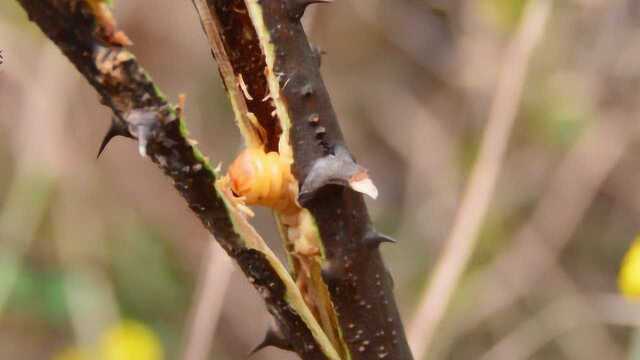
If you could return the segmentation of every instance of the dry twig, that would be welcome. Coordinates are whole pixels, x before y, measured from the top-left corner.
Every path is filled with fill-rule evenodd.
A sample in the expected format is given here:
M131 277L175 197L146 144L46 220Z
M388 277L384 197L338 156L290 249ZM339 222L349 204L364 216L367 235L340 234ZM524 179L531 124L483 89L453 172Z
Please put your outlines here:
M532 51L542 36L545 24L551 9L551 2L547 0L532 1L527 5L521 25L507 51L489 118L483 137L478 159L472 173L450 236L446 242L444 251L437 264L429 283L423 294L409 332L410 344L417 359L423 358L432 340L436 328L443 317L450 299L472 253L479 230L489 205L503 159L511 129L516 116L523 85Z
M187 326L187 333L182 360L202 360L207 359L224 302L226 291L234 268L229 258L212 238L207 245L206 253L204 257L197 291L195 296L195 300L191 310L190 320Z

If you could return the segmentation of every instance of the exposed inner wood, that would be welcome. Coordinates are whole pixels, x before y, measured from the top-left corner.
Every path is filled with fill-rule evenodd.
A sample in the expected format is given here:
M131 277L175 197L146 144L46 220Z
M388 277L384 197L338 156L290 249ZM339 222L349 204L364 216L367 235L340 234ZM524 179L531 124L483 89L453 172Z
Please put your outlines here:
M220 72L230 97L244 137L248 146L258 146L263 147L265 151L278 151L278 140L281 130L269 92L264 71L266 65L255 31L248 16L243 0L220 1L216 0L206 0L209 11L203 8L205 1L195 1L212 48L212 52L218 64Z

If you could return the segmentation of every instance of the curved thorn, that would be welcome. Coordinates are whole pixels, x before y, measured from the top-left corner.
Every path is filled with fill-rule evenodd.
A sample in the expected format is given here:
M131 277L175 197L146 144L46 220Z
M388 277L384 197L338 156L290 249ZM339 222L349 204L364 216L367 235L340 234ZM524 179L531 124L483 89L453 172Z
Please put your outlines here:
M111 118L111 124L101 143L96 159L97 157L98 159L105 149L107 145L113 138L117 136L121 136L130 138L134 138L129 132L128 128L127 123L120 121L115 116Z
M309 5L323 3L332 3L334 0L290 0L290 8L291 16L296 19L300 19L303 15L306 9Z
M363 238L363 243L371 247L377 247L383 243L396 243L396 240L388 236L378 232L374 230L370 230Z
M378 190L370 179L365 168L357 164L348 152L343 146L337 146L334 150L334 154L330 154L315 161L309 173L303 182L298 199L302 205L311 198L320 189L328 185L337 185L347 187L353 190L370 196L375 199L378 194Z
M294 349L292 347L289 343L285 337L280 330L272 326L267 329L264 339L247 355L252 356L257 352L267 347L272 346L281 349L290 351Z

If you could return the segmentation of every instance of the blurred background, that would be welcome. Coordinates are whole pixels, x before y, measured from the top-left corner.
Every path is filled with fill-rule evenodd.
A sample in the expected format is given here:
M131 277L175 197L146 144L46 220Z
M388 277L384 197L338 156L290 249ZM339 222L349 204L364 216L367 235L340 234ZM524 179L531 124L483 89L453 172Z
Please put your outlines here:
M270 320L260 297L215 245L168 181L152 163L138 156L134 143L118 137L96 161L97 148L110 123L110 113L75 69L26 17L15 1L0 2L0 111L0 359L97 359L142 359L178 359L189 346L192 360L209 351L208 359L243 359L260 340ZM633 0L566 0L554 2L537 48L533 51L517 109L504 158L500 162L496 188L482 222L476 248L429 350L429 359L640 359L640 305L619 295L617 280L620 265L640 226L640 149L638 119L640 108L640 2ZM381 248L394 279L397 300L407 328L415 319L421 294L449 236L486 127L500 78L510 74L504 60L522 19L526 0L337 0L330 6L315 6L304 18L311 41L323 49L322 71L351 150L369 170L381 193L377 201L367 199L376 227L400 240L398 244ZM227 164L242 146L226 96L190 0L116 1L114 12L120 26L134 43L131 49L173 103L181 92L187 95L186 116L189 128L213 163ZM257 211L256 226L281 254L275 227L268 211ZM252 359L295 359L293 355L270 348L253 355Z

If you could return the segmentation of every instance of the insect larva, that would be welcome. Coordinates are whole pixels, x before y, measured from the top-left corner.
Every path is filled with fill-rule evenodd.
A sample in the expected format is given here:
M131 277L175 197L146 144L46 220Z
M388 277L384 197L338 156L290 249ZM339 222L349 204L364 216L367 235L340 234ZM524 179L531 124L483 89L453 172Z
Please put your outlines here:
M290 170L290 163L276 152L265 153L262 149L254 148L247 148L236 158L229 168L229 177L233 193L243 199L245 205L260 205L272 208L281 214L280 219L286 230L289 239L294 243L295 252L309 256L317 254L318 250L311 240L316 236L312 226L306 217L301 217L303 209L296 203L297 188Z
M321 282L321 242L312 217L309 212L300 207L296 201L297 195L297 183L291 173L290 164L286 157L274 152L265 153L261 148L247 148L241 152L229 167L229 176L231 189L233 193L243 199L243 205L260 205L269 207L279 212L280 223L290 245L296 269L296 282L303 294L305 301L323 327L328 333L333 344L337 346L340 344L340 335L335 330L337 322L326 286L309 286Z
M301 211L295 201L296 187L290 168L290 164L276 152L265 153L262 149L254 148L247 148L241 152L229 167L229 175L232 190L237 196L242 197L247 205L260 205L272 208L284 214L289 214Z

